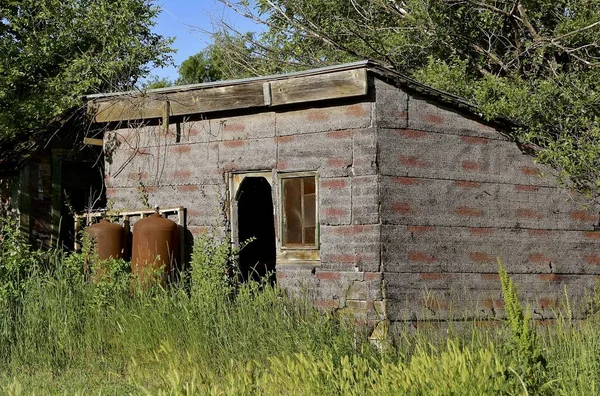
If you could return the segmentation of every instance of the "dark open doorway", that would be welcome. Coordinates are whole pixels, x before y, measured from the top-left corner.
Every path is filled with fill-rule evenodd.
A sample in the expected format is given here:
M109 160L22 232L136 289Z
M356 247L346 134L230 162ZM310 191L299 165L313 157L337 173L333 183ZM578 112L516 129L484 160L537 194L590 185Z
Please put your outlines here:
M245 177L238 190L237 200L238 237L241 244L251 238L256 239L243 248L239 256L239 264L240 274L243 280L258 280L266 275L270 274L269 282L274 283L275 279L275 263L276 253L274 219L274 210L270 183L263 177Z

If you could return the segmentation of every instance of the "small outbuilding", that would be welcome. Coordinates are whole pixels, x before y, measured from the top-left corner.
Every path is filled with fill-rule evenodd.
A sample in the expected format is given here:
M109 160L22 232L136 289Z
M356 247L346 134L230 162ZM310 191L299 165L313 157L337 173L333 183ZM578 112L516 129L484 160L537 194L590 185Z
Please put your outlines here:
M177 87L149 91L92 95L88 97L88 112L104 131L106 197L116 209L134 210L146 204L187 208L186 228L197 236L215 227L237 244L251 237L257 238L241 252L240 269L248 277L274 270L278 284L293 294L307 294L317 306L347 311L371 326L383 321L399 322L416 318L443 320L467 307L470 313L490 318L503 312L497 261L500 257L524 296L533 303L537 319L548 317L566 288L571 296L581 296L584 289L593 287L600 272L600 239L598 206L556 184L552 171L536 164L531 154L535 148L518 145L507 133L510 125L503 121L485 122L475 107L455 96L427 87L379 64L366 61L282 75Z

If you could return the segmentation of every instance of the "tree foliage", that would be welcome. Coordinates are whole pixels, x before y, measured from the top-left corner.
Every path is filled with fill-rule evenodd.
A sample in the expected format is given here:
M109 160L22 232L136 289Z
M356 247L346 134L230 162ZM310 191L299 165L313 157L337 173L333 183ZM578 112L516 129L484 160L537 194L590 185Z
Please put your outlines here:
M600 78L600 2L592 0L258 0L252 4L244 0L220 0L244 16L265 25L265 32L252 41L249 64L259 63L266 73L290 69L300 69L361 59L371 59L390 66L427 84L464 97L479 106L487 118L506 116L522 126L514 128L515 138L539 146L538 160L559 169L561 178L580 190L596 196L600 186L600 94L597 89Z
M101 91L113 91L130 89L139 77L145 76L151 66L161 66L170 62L170 40L150 31L159 10L148 0L5 0L0 3L0 140L4 141L42 129L61 117L68 110L81 105L83 95Z

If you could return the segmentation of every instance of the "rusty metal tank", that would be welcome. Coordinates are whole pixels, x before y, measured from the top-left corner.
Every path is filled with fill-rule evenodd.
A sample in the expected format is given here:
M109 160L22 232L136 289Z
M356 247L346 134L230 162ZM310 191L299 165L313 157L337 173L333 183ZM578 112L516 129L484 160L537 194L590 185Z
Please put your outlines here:
M131 269L133 275L139 279L142 283L146 283L149 279L149 277L159 275L161 282L165 281L172 268L176 268L178 259L179 243L179 234L178 225L171 220L165 218L157 213L155 213L139 220L134 224L133 235ZM158 270L163 267L163 271Z
M99 259L104 260L112 258L118 259L124 257L126 246L126 234L124 228L118 224L112 223L103 218L102 220L86 228L85 231L93 242Z

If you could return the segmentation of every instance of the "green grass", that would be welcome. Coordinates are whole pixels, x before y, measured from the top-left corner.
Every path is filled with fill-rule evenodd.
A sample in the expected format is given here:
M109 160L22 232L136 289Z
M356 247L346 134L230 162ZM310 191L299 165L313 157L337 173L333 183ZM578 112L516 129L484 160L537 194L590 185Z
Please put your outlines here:
M33 252L5 224L3 241L0 245L0 279L6 286L0 289L0 389L5 394L285 394L415 395L532 394L596 394L600 378L600 321L595 315L585 321L571 322L567 311L551 326L535 329L516 297L516 292L505 278L505 298L512 311L506 324L498 328L482 328L472 324L445 334L403 331L392 343L377 347L370 343L365 332L332 315L315 310L304 300L287 298L282 291L260 284L236 285L229 276L231 252L226 246L207 239L197 242L191 270L180 284L165 289L156 287L143 291L133 288L123 262L108 263L112 275L99 282L90 282L80 271L85 260L92 260L86 253L67 255L59 251Z

